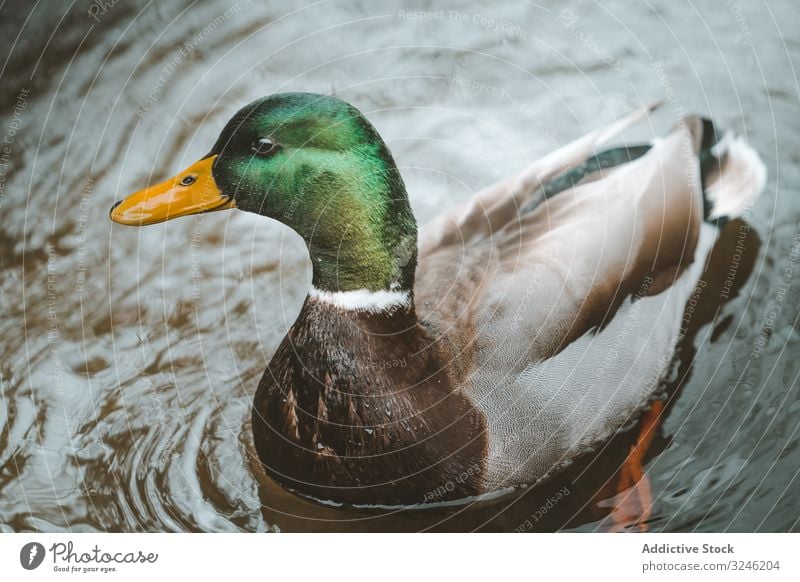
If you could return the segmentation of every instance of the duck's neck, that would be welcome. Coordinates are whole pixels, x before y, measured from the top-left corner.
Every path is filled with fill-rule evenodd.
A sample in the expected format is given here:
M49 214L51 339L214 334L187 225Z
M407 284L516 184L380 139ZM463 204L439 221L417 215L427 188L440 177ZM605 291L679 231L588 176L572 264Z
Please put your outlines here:
M346 182L326 183L327 195L322 197L324 203L313 216L314 224L305 224L304 233L313 267L312 294L324 299L335 301L342 308L364 301L367 306L391 305L405 298L412 301L417 255L417 228L403 182L391 159L355 177Z

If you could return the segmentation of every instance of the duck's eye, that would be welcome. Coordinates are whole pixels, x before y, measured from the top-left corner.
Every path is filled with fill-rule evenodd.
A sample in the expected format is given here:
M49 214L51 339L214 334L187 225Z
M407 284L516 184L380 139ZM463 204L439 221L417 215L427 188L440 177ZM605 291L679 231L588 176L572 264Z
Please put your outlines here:
M188 186L192 184L196 181L196 177L191 175L187 175L181 180L180 184L183 186Z
M277 148L277 144L276 144L269 138L263 137L255 140L252 145L252 149L255 154L263 156L271 153Z

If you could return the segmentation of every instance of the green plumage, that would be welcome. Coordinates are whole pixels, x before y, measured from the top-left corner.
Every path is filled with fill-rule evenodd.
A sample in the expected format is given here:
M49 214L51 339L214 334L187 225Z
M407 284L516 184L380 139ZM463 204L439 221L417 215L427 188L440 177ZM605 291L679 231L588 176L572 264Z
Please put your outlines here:
M404 184L388 149L372 125L352 106L335 98L313 94L288 93L262 99L240 110L227 125L209 155L219 155L214 167L214 177L221 190L235 199L237 207L279 220L296 231L306 241L313 265L313 283L316 288L329 291L405 289L411 291L416 263L416 223L410 208ZM277 145L270 155L255 154L252 143L261 138L269 138Z

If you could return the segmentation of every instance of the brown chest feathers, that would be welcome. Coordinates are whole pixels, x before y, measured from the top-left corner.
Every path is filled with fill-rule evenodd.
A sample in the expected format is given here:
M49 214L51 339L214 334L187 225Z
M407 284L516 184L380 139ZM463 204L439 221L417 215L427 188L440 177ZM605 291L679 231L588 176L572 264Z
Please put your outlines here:
M356 504L413 504L458 499L482 493L487 443L484 417L463 394L454 389L446 356L416 319L413 309L377 314L341 310L308 298L299 316L275 354L258 387L253 407L253 433L257 452L267 472L286 487L319 499Z

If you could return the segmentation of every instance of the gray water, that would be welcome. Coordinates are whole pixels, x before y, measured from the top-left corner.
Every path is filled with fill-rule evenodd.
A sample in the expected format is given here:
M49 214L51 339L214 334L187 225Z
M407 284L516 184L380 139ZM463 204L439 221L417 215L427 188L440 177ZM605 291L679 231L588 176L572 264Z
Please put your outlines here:
M607 531L619 499L609 491L637 427L552 482L496 500L454 508L384 511L328 507L295 497L261 476L249 453L249 405L261 374L298 311L311 277L305 250L298 237L276 222L239 212L190 217L143 229L123 228L107 220L109 204L149 182L166 178L206 153L226 120L241 106L263 95L283 91L333 92L359 107L383 134L405 176L414 209L422 224L446 205L525 166L539 156L651 99L666 99L658 127L640 129L643 139L666 128L684 113L699 112L746 136L763 157L770 176L764 195L741 221L728 224L706 271L707 287L665 389L672 400L645 465L655 503L646 527L652 531L797 531L800 514L799 342L800 256L800 106L797 73L800 7L789 1L530 2L466 3L229 2L7 2L0 7L2 123L0 141L0 271L2 312L0 380L0 529L9 531L540 530Z

